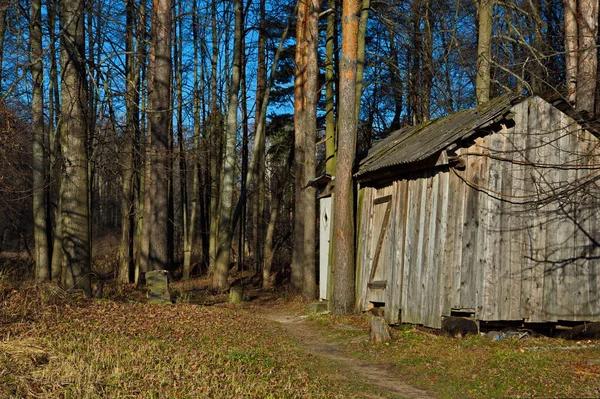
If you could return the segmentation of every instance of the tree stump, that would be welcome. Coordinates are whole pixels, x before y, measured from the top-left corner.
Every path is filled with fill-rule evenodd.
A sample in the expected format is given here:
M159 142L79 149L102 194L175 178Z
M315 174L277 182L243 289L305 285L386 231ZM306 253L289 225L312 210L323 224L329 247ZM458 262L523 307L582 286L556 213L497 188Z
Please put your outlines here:
M145 274L146 283L148 299L148 303L168 304L172 303L168 283L168 272L165 270L158 270L156 271L150 271Z
M374 316L371 320L370 341L374 343L383 343L391 341L391 337L387 323L383 317L379 316Z
M230 288L229 297L229 303L233 304L237 304L242 302L243 300L243 286L234 286Z

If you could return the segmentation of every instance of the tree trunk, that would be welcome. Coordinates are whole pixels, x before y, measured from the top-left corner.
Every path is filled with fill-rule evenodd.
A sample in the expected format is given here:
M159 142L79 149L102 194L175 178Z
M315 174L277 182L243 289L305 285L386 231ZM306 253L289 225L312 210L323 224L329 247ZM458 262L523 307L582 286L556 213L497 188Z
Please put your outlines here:
M182 219L184 254L184 261L186 256L185 252L186 248L190 249L189 255L191 258L191 243L194 239L190 237L190 218L188 206L187 163L183 128L184 124L183 119L183 110L184 106L183 91L183 23L182 21L183 15L180 7L180 15L175 27L177 29L176 50L176 65L175 70L177 102L177 132L179 160L180 192L180 203ZM189 248L187 245L188 241L190 244Z
M144 220L144 224L148 223L152 244L149 248L148 264L147 271L167 269L169 260L169 253L167 232L168 194L168 170L170 108L171 66L171 0L153 0L153 17L151 41L154 56L150 61L153 65L151 69L152 88L149 92L149 100L150 148L147 149L150 163L149 181L146 181L146 191L149 201L149 211L145 214L150 216L149 220Z
M291 271L291 284L293 289L301 291L304 279L303 275L304 269L304 232L306 219L303 214L306 205L303 193L305 182L305 158L306 106L306 70L307 64L306 59L307 49L306 28L308 8L308 1L300 0L297 12L296 41L294 93L295 152L295 160L294 164L295 176L295 202L293 248Z
M132 257L132 223L133 197L132 184L134 165L134 141L138 128L138 104L137 83L138 77L136 72L134 43L135 5L134 0L126 0L126 16L127 20L126 29L126 125L124 137L125 141L122 154L123 162L123 169L121 193L121 236L119 260L120 264L118 276L119 282L125 284L129 283L129 279Z
M243 24L242 5L241 0L234 0L235 12L235 22L233 68L229 90L226 141L223 164L223 183L220 195L220 213L218 235L218 247L213 280L213 289L224 290L229 286L227 282L230 258L230 250L232 239L232 218L234 187L234 178L236 159L237 115L238 111L241 70L241 48Z
M30 32L31 40L31 52L32 96L33 157L33 206L35 257L35 277L37 282L44 282L50 280L50 271L47 227L46 184L46 133L44 123L44 101L43 94L42 33L41 0L32 0L31 7L31 28ZM1 14L0 19L4 19Z
M337 314L348 314L353 311L355 298L354 285L354 234L352 169L355 157L357 125L356 118L356 72L359 13L361 5L360 0L344 0L342 11L342 49L340 63L339 96L340 100L339 104L338 133L339 137L338 152L336 162L336 185L334 199L334 208L333 227L335 244L334 263L334 284L332 298L332 311Z
M198 16L197 1L193 0L192 25L194 64L193 68L194 80L193 110L194 120L194 152L192 168L192 181L190 205L190 216L187 240L184 241L184 250L183 279L189 279L191 274L191 266L192 250L195 237L197 219L199 208L199 198L200 194L199 190L200 180L200 146L201 140L200 135L201 113L200 98L202 91L200 87L201 82L200 78L199 45L198 41L200 36Z
M327 15L326 46L326 62L325 66L326 100L326 141L325 145L326 156L325 160L326 164L325 169L326 174L333 176L335 175L335 167L336 137L335 132L336 128L335 117L335 97L334 84L335 80L334 75L334 53L336 37L335 36L336 12L336 0L328 0L329 14Z
M84 2L80 0L61 0L61 39L62 109L61 144L63 155L63 175L61 187L62 247L63 254L62 281L63 286L68 289L83 289L87 295L91 295L91 266L90 251L88 182L88 161L86 155L87 124L86 109L88 104L87 97L86 70L84 63L85 54L84 27Z
M306 184L316 175L316 142L317 120L317 107L319 92L318 44L319 40L318 23L320 7L320 0L311 0L308 6L308 12L306 24L306 49L305 88L305 102L306 106L304 115L305 119L304 126L304 179L302 183L304 200L304 206L301 214L304 219L303 266L303 277L302 294L305 299L312 300L316 294L316 256L315 252L316 208L316 189Z
M209 243L209 274L213 273L217 254L217 247L219 219L218 207L220 175L219 171L221 138L220 115L217 99L217 64L219 51L217 29L216 0L213 0L211 7L212 55L211 60L211 109L210 126L209 149L210 187L210 203L209 218L210 222Z
M576 102L578 66L578 39L577 6L577 0L564 0L565 37L565 63L566 73L567 95L567 99L573 106Z
M136 153L135 164L136 182L137 186L135 191L136 197L135 231L134 252L135 256L134 277L134 283L137 287L141 282L140 275L146 271L148 253L149 239L148 232L144 231L144 218L146 214L145 201L146 203L145 186L148 171L147 162L147 151L149 140L146 118L147 112L147 98L151 74L148 65L147 36L147 18L145 1L142 1L139 6L138 16L139 20L137 32L137 62L140 78L137 82L140 98L138 103L140 108L140 120L139 129L135 138L135 147ZM145 88L143 82L148 82Z
M357 122L360 122L360 108L362 95L364 86L363 82L365 63L365 47L366 35L370 5L370 0L362 0L362 4L360 13L360 17L358 31L357 58L356 85L356 114Z
M595 100L597 80L598 49L597 46L598 22L598 0L578 0L579 23L580 22L578 31L579 35L579 45L576 92L576 109L579 111L586 111L593 115L595 111Z
M246 186L249 186L259 172L259 164L265 160L259 156L264 153L264 148L260 146L265 144L265 129L267 105L264 107L261 106L261 113L256 127L255 142L258 145L254 145L250 162L248 173L246 179ZM279 44L272 61L270 74L265 89L261 104L268 104L271 90L277 73L277 68L289 30L292 25L294 16L299 3L296 3L296 7L289 20L281 36ZM241 194L235 209L233 219L233 229L237 225L246 197L245 192Z
M263 289L269 289L271 286L271 281L270 276L275 253L275 248L273 240L280 207L287 178L292 164L293 156L293 146L287 159L281 173L281 176L275 189L274 189L269 221L266 230L264 249L264 263L262 271L262 285Z
M3 69L3 62L4 46L6 27L6 18L8 9L8 5L0 5L0 95L4 94L3 93L2 83L3 75L2 73Z
M479 18L478 33L477 67L476 86L476 92L477 104L482 104L488 101L490 97L491 71L491 66L492 50L491 46L492 32L492 16L494 0L479 0L478 14Z
M423 44L422 67L422 76L421 93L420 97L421 101L422 118L423 122L429 121L431 117L431 91L432 89L434 68L433 61L433 34L434 16L431 7L431 1L427 0L424 5L424 21Z
M263 219L265 204L265 144L264 124L259 124L262 113L262 107L268 105L263 103L263 99L266 89L266 37L265 4L265 0L259 0L259 21L258 54L257 67L255 121L256 130L260 127L263 131L259 132L255 130L255 138L254 145L259 146L258 161L256 169L256 174L254 183L255 193L253 204L253 227L252 232L254 245L255 261L258 268L263 265L264 234Z

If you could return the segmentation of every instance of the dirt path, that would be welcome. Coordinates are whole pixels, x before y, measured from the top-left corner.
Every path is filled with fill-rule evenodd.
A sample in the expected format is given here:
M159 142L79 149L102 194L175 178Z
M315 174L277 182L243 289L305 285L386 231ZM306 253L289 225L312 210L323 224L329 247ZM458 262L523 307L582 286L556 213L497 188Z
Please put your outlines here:
M410 386L397 377L393 365L364 361L356 358L342 349L339 343L326 341L315 327L311 326L309 322L303 317L286 314L285 309L281 309L269 307L260 307L254 309L260 317L279 323L287 331L298 340L307 353L334 361L339 375L346 379L353 378L360 378L365 383L377 387L387 398L401 398L418 399L433 398L426 392ZM383 397L375 394L369 397L380 398Z

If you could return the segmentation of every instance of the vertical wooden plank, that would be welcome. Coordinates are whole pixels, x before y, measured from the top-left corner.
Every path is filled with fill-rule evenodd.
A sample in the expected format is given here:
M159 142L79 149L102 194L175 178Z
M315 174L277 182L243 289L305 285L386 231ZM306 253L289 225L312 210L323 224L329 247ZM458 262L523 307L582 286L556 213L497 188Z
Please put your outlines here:
M414 257L417 239L417 226L419 211L418 205L419 201L418 194L421 192L417 189L418 185L415 179L407 179L406 183L408 192L407 197L406 211L407 215L406 220L405 248L404 255L404 266L402 280L402 299L401 304L403 321L407 322L411 322L414 308L412 301L415 297L410 297L414 290L412 281L413 277L412 268L413 270Z
M419 178L420 200L420 212L419 223L417 227L418 236L416 261L412 270L414 281L415 311L413 312L415 323L422 323L423 307L423 301L424 279L427 277L423 275L423 266L425 262L427 239L427 234L428 227L426 222L429 214L428 204L430 204L428 193L429 179L425 178Z
M434 257L438 274L437 302L436 322L441 328L441 315L449 315L450 302L449 298L450 294L451 281L451 275L447 266L451 263L447 257L447 240L450 234L451 226L449 226L450 222L448 218L449 208L449 183L450 173L447 169L439 172L440 177L439 190L440 200L438 206L436 225L436 243L435 247L436 251Z
M586 207L586 190L581 187L585 174L585 170L567 169L563 173L564 184L568 184L569 188L578 187L569 197L564 199L563 207L567 209L568 215L565 215L565 222L568 223L570 235L565 246L561 258L562 275L565 289L569 290L569 294L564 293L565 299L561 298L557 307L560 319L571 320L585 320L585 315L589 314L589 268L582 250L586 245L587 238L585 229ZM584 149L582 144L583 132L581 126L564 118L564 124L571 122L572 132L564 138L565 146L563 158L567 164L579 163L585 160Z
M473 186L478 186L480 182L480 167L481 157L474 155L468 155L467 167L464 176L467 181L471 186L465 187L466 195L464 205L464 228L461 279L461 285L460 306L463 308L476 308L478 304L478 288L477 286L479 273L477 263L478 263L477 244L479 238L479 203L480 199L479 192ZM478 148L474 145L469 148L469 152L478 153Z
M435 258L436 234L436 226L439 196L439 174L432 171L428 174L427 203L426 229L425 236L423 270L422 281L424 297L422 303L422 322L424 326L433 327L440 322L436 322L437 316L438 293L437 288L438 278L437 261Z
M597 244L600 240L600 219L598 215L598 209L600 209L600 187L597 181L593 179L599 173L597 165L600 165L600 141L588 132L585 132L582 138L585 144L586 163L590 169L585 170L584 180L589 182L586 187L587 191L586 205L587 215L585 226L587 235L583 242L582 252L586 257L589 286L589 311L590 315L589 320L600 320L600 248Z
M528 207L531 213L530 224L527 226L530 238L530 245L529 261L532 273L532 282L530 305L531 321L544 321L543 292L547 281L544 277L549 273L548 265L544 263L545 253L545 230L546 218L540 210L539 197L539 190L542 189L540 172L531 167L526 170L528 175L525 181L525 194L538 194L533 199L534 203ZM543 114L535 97L530 99L530 113L528 121L528 127L527 148L525 149L526 161L531 162L543 162L543 142L544 132L540 128L543 122ZM553 292L555 288L547 291Z
M507 132L505 127L500 132L492 134L487 140L488 146L487 153L493 157L488 158L485 172L487 176L487 182L486 186L488 190L482 202L483 213L483 223L479 225L484 237L483 242L483 251L482 258L483 274L482 278L483 292L481 319L486 320L507 320L508 313L506 308L500 308L497 299L499 290L507 276L503 276L501 272L501 258L500 253L502 234L501 200L502 190L502 161L495 159L501 151L503 143L503 135Z
M361 246L362 250L360 274L360 284L359 291L360 295L359 306L364 311L368 309L367 297L367 286L371 263L371 239L373 228L373 216L372 211L373 197L375 189L370 187L366 187L362 203L363 208L361 225L365 227L362 228Z
M532 270L529 258L531 243L531 238L527 227L531 217L525 196L531 193L526 187L526 166L522 163L527 161L527 149L529 137L529 99L513 107L515 114L515 125L511 130L507 144L507 155L510 154L510 159L514 160L510 167L510 179L512 183L512 193L511 204L506 204L505 214L510 215L508 228L510 236L510 268L506 271L514 277L509 285L505 286L499 299L502 307L509 307L513 319L516 313L519 318L530 319L531 313Z
M501 176L501 188L502 196L499 209L500 217L500 240L499 245L495 250L495 261L498 266L498 273L499 279L497 293L498 310L502 319L506 316L506 320L518 320L523 318L520 311L521 299L521 281L523 277L521 273L520 260L513 255L512 242L512 235L520 232L513 230L516 217L512 212L514 197L513 193L512 162L498 160ZM503 126L499 136L501 141L499 145L499 157L503 159L512 159L514 155L515 127ZM519 105L513 108L513 112L516 116L520 111L514 108L523 107ZM514 253L519 254L518 246Z
M407 208L407 181L403 179L394 183L394 192L395 200L394 204L395 212L395 224L393 241L394 245L394 253L392 262L393 268L390 277L390 290L386 304L386 312L389 313L388 322L395 324L401 322L399 315L400 314L402 293L402 278L404 271L404 261Z
M452 176L451 183L451 194L453 199L454 205L455 231L454 229L454 244L452 248L452 285L451 308L461 308L461 302L463 263L463 252L465 236L464 232L465 222L465 207L466 193L469 188L465 182L460 178L464 175L464 171L455 171ZM465 163L468 161L467 156L462 155L462 150L456 153L462 157Z

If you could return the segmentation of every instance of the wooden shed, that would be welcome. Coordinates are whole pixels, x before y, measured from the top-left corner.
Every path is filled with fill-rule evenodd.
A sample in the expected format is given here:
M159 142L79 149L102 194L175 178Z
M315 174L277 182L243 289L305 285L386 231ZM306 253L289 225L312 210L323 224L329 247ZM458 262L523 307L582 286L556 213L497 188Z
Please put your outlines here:
M518 321L529 323L600 320L600 156L598 123L575 112L563 100L549 101L538 96L524 97L505 95L479 107L395 132L375 145L361 162L355 176L359 185L357 211L357 303L360 310L383 305L388 323L405 322L440 328L443 316L470 315L481 321Z

